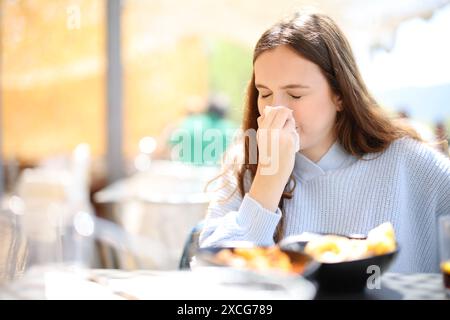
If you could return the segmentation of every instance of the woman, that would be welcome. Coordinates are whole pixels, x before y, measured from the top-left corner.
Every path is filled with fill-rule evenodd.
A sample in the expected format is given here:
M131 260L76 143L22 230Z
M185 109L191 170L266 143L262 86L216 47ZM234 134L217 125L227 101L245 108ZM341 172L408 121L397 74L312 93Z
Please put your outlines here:
M298 13L291 20L278 23L265 32L257 43L254 53L252 78L249 86L243 124L243 130L257 130L257 161L251 161L252 155L251 141L246 140L240 151L244 161L235 171L227 169L221 177L224 186L214 194L200 238L200 246L218 246L228 241L245 240L261 245L271 245L284 237L305 232L317 232L342 234L365 233L387 220L393 224L401 251L392 270L399 272L432 272L438 270L437 217L450 213L450 161L423 142L413 130L388 118L368 91L361 77L349 44L339 27L327 16L319 13Z

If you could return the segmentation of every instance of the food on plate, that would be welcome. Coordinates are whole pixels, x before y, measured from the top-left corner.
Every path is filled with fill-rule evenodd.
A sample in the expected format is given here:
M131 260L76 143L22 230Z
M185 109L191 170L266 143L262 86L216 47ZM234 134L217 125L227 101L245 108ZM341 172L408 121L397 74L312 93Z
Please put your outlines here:
M441 263L441 271L446 274L450 275L450 260L446 261Z
M391 223L386 222L373 229L369 231L367 239L368 245L369 250L372 254L379 255L391 252L396 249L396 245L395 232L393 227Z
M369 232L366 239L350 239L344 236L330 235L324 235L309 241L305 247L305 252L318 261L325 263L333 263L356 260L378 255L382 255L396 250L395 232L391 223L386 222L371 230Z
M289 273L303 273L305 267L305 263L291 261L291 259L287 253L283 251L277 246L270 247L241 248L227 249L221 249L214 257L214 262L232 267L249 269L257 271L279 271Z

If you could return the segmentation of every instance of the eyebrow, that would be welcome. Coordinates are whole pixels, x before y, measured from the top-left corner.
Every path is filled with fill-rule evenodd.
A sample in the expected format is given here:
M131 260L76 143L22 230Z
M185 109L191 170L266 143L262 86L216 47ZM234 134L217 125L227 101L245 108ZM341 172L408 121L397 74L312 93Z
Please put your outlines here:
M282 86L281 89L291 89L300 88L305 89L310 87L305 85L299 84L290 84L288 85ZM269 89L269 88L261 84L255 84L256 88L258 88Z

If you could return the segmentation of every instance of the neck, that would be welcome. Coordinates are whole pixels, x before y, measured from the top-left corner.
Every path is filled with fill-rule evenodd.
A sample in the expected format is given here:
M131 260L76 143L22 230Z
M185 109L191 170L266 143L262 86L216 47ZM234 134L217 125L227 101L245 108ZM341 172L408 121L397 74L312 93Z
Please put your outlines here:
M312 161L316 163L323 157L334 143L336 140L333 136L333 138L328 139L324 142L320 144L311 147L300 151L302 154Z

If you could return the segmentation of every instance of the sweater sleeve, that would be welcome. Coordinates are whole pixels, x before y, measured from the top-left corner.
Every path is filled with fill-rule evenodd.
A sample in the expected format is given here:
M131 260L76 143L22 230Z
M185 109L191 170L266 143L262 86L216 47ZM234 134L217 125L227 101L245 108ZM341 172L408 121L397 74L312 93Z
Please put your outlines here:
M214 193L210 202L204 226L199 238L200 246L203 247L220 246L230 241L249 241L262 246L274 245L273 236L281 217L281 212L278 208L276 212L272 212L264 208L247 193L243 198L240 194L239 190L236 190L237 185L236 180L230 173L219 179L219 184L221 188Z
M447 156L427 145L414 141L410 141L408 151L412 151L414 148L413 157L407 157L407 166L412 169L413 173L414 184L422 193L426 193L428 198L432 199L435 205L435 213L437 217L444 215L450 215L450 158Z

